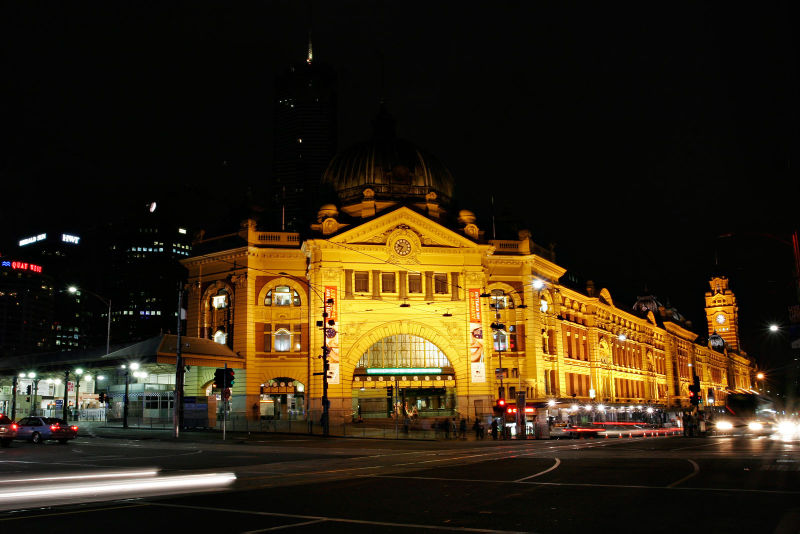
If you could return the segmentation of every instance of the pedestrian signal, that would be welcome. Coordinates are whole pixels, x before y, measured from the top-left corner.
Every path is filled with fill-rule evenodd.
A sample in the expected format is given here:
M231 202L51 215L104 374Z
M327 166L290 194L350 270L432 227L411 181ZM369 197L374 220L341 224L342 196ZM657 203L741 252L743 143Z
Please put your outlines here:
M214 376L213 389L224 389L225 385L224 386L225 376L225 369L221 368L216 368Z

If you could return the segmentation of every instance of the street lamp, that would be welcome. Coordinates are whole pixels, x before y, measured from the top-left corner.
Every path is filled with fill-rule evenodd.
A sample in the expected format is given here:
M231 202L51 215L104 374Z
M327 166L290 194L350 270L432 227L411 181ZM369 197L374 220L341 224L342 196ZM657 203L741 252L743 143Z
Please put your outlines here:
M106 299L103 297L95 293L88 290L81 290L75 286L70 286L68 289L70 293L74 294L78 294L79 291L84 291L92 295L97 298L102 302L107 305L108 309L107 332L106 355L108 355L110 351L111 316L111 298Z

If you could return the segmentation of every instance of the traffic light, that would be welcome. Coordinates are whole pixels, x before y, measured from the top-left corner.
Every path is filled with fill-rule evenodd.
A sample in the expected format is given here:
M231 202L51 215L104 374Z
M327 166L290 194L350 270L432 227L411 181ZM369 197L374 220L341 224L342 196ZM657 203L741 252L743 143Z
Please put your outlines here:
M26 393L27 395L31 395L32 387L29 383L26 387Z
M697 406L700 402L700 393L701 389L699 377L700 376L694 375L693 379L693 383L688 388L690 392L689 398L691 404Z
M226 368L224 371L225 375L225 379L224 386L231 389L234 385L235 376L234 369L230 368Z
M221 368L216 368L214 376L213 389L224 389L225 369Z
M501 398L497 399L496 403L493 408L493 411L496 416L503 416L506 410L506 403L505 399Z

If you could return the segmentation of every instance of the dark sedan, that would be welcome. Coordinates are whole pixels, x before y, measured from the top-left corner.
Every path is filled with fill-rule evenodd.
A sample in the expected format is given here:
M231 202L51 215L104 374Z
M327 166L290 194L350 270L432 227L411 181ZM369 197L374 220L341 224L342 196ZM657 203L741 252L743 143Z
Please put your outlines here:
M5 415L0 413L0 446L4 447L8 447L17 436L18 425Z
M78 426L70 425L62 419L36 416L37 417L27 417L18 421L17 440L27 440L37 444L47 440L57 440L63 444L77 436Z

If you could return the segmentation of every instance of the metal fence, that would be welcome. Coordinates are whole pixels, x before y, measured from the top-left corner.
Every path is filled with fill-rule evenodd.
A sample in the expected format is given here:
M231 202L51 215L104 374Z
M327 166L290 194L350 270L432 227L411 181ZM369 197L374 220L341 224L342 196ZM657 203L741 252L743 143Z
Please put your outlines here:
M382 439L420 440L451 439L457 438L457 431L451 428L446 432L439 428L440 418L408 420L382 420L366 419L361 422L353 422L352 419L341 422L344 418L340 414L332 413L330 417L329 436ZM244 412L228 412L223 419L223 413L217 414L216 424L210 424L208 420L185 419L185 428L201 430L222 431L224 425L226 432L282 433L287 434L323 435L323 427L321 423L321 413L311 411L306 419L305 414L295 414L289 419L250 419ZM166 430L174 428L172 416L145 417L140 413L128 414L127 425L131 428ZM105 421L109 427L123 427L123 418L109 410L81 410L80 421ZM53 415L59 417L61 413Z

